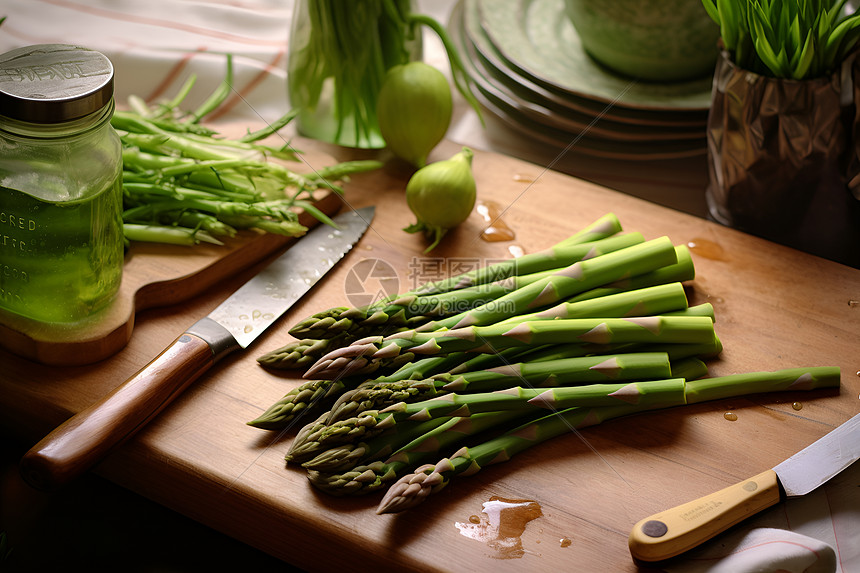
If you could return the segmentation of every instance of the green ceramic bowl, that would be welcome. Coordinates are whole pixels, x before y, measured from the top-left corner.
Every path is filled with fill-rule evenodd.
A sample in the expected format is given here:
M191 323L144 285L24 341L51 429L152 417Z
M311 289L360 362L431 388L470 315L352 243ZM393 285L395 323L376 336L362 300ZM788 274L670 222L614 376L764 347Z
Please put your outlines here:
M670 82L694 79L713 74L718 53L719 27L708 16L700 0L565 0L567 14L576 29L586 52L599 63L620 74L648 81Z

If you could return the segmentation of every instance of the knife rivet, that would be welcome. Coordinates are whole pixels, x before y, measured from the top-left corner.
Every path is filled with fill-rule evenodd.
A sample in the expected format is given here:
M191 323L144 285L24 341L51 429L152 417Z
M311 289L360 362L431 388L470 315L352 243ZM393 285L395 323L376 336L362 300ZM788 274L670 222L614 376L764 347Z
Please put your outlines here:
M744 490L751 492L756 491L758 487L757 483L753 481L748 481L750 482L747 482L742 486Z
M649 520L642 525L642 531L646 536L651 537L660 537L666 534L668 529L667 525L663 522L655 520Z

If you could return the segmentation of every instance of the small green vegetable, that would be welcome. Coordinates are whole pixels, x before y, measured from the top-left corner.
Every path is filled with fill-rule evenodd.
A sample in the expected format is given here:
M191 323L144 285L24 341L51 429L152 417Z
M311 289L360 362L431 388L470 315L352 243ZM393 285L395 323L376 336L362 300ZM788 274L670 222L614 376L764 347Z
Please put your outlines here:
M406 197L408 205L417 218L417 222L405 228L406 233L425 232L432 241L425 254L435 248L449 229L458 225L466 220L474 207L476 199L476 184L471 168L473 151L465 146L462 151L448 159L429 164L421 168L413 174L406 186Z
M418 61L392 67L387 73L377 98L377 115L380 131L387 146L396 156L407 161L418 168L424 167L429 153L442 140L451 122L453 105L451 90L446 78L439 70L428 64Z

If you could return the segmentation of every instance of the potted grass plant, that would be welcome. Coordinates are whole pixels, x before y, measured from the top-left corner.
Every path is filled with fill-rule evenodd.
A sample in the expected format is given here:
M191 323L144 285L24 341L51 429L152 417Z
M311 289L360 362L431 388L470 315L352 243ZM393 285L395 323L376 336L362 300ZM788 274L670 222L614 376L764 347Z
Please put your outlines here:
M812 236L818 243L828 230L819 228L821 221L809 221L815 212L841 217L856 217L858 207L845 188L854 104L850 76L860 31L860 14L846 9L846 0L701 0L708 14L720 27L721 56L716 67L708 125L708 151L709 183L706 194L710 216L718 222L785 244L814 252L827 247L805 244ZM856 218L843 224L855 229L860 223Z

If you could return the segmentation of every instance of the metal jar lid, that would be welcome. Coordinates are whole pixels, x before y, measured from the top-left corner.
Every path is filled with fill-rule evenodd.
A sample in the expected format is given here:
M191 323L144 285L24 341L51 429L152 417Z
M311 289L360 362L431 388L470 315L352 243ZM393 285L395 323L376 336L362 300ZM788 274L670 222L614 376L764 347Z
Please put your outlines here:
M56 123L73 120L97 111L110 102L114 91L114 67L104 54L83 47L61 44L44 44L19 48L0 55L0 114L8 118L34 123Z

